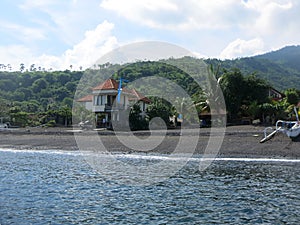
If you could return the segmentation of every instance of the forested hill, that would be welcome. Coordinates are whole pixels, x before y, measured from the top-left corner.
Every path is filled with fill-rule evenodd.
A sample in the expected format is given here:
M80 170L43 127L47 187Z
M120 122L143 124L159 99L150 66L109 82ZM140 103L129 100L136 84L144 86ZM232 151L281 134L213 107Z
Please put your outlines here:
M112 77L118 80L121 77L131 82L143 77L157 76L174 82L184 89L194 101L201 104L206 102L206 96L203 91L188 73L195 75L202 74L198 67L203 63L200 59L188 57L184 57L180 59L169 59L156 62L148 62L140 61L130 64L122 66L117 64L112 65L108 63L83 71L72 71L68 70L62 71L25 70L13 72L7 71L0 71L0 119L1 117L18 126L38 126L42 124L70 124L72 114L71 109L73 104L73 100L91 93L91 88L97 85L103 77ZM300 69L297 63L300 53L299 47L289 47L278 51L259 56L232 60L221 61L216 59L209 59L205 60L209 69L213 72L217 72L217 78L224 75L220 83L226 100L227 108L231 118L235 118L239 115L247 116L241 107L241 104L248 106L268 102L263 96L264 91L269 87L269 83L278 90L284 91L290 88L294 88L298 90L289 90L291 96L295 97L288 104L294 104L299 101L300 79ZM139 91L144 92L143 88L149 90L149 88L144 86ZM258 76L248 76L256 72ZM201 84L206 87L204 78ZM281 109L286 109L287 105L283 105ZM173 89L170 86L166 93ZM76 89L79 95L74 96ZM76 117L80 118L79 113Z
M213 64L216 68L219 64L221 68L227 69L236 68L240 69L244 75L255 73L260 77L268 81L272 86L281 91L289 88L293 88L300 89L300 46L289 46L279 50L271 52L265 54L252 57L242 58L231 60L225 60L209 59L205 61L209 64Z
M273 62L274 62L285 65L286 66L293 69L300 71L300 46L287 46L277 51L273 51L262 55L257 56L254 58L263 59L267 59Z

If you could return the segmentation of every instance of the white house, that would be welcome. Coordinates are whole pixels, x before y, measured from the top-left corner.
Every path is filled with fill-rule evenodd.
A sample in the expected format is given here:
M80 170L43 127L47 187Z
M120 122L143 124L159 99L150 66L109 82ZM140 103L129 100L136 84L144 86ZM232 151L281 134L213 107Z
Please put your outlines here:
M139 103L142 113L142 115L145 115L147 107L151 102L148 98L144 96L134 89L133 91L123 87L119 91L119 82L113 79L108 79L102 83L92 89L92 94L79 99L76 101L83 104L86 109L90 110L95 113L96 127L110 127L113 120L114 121L122 121L122 118L120 118L122 114L121 112L127 110L131 105L131 104L136 102Z
M93 95L88 95L86 96L85 96L77 100L77 102L81 103L83 107L84 106L87 110L92 110L93 106Z

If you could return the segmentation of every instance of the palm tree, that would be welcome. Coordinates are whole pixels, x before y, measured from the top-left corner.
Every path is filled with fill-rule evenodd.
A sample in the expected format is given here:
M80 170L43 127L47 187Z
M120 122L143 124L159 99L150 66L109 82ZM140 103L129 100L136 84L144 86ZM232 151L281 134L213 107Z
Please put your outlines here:
M21 63L20 66L20 70L22 73L25 69L25 67L24 63Z
M67 106L64 106L60 108L59 113L63 118L64 116L64 123L66 127L68 124L68 120L72 117L72 113L71 109Z
M35 64L31 64L29 71L30 70L31 71L35 71Z

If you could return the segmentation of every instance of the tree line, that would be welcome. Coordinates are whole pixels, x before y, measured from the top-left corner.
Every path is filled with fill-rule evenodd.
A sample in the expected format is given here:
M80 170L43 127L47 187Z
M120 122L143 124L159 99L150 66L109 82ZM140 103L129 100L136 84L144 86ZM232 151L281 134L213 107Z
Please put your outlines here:
M186 91L191 98L195 106L200 118L201 112L209 110L209 104L207 104L207 92L186 72L179 68L188 68L196 74L198 73L197 69L200 62L197 58L185 57L180 59L172 59L155 62L138 62L122 66L118 65L106 64L98 68L97 67L83 71L73 71L69 70L61 71L43 71L35 70L24 72L12 72L4 71L0 72L0 117L17 126L38 126L44 124L49 126L56 125L71 125L72 121L72 108L75 91L78 89L82 91L81 96L91 93L91 88L97 84L97 79L83 80L86 74L110 75L117 80L121 77L129 81L130 88L130 82L140 78L155 76L165 78L174 82ZM216 83L222 90L226 104L227 110L228 122L234 122L244 117L266 121L267 117L276 119L279 118L292 118L292 107L299 102L300 93L298 89L291 87L281 91L286 95L282 101L275 101L270 98L268 90L272 87L272 83L252 72L248 74L241 69L233 67L231 68L223 67L213 62L211 66L207 66L207 70L215 77ZM173 122L168 120L171 117L177 118L182 113L182 109L177 109L171 104L156 97L152 97L153 104L149 107L149 115L153 117L161 115L168 125ZM131 118L132 124L147 124L140 120L134 121L134 116L140 113L137 108L132 107L132 114ZM189 103L184 99L175 99L182 107L189 107ZM167 93L173 91L167 87L164 91ZM139 91L143 94L143 88L150 88L141 86Z

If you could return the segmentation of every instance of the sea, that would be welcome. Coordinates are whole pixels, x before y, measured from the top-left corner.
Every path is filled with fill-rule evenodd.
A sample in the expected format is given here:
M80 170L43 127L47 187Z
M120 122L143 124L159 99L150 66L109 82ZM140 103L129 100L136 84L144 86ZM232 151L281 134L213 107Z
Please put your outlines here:
M279 159L219 158L215 160L204 170L199 170L200 157L194 156L179 170L166 179L162 181L145 185L133 185L120 182L119 171L112 170L109 178L90 165L80 152L50 150L46 151L40 151L0 149L0 224L100 224L300 224L300 160ZM136 165L140 165L163 160L172 165L176 164L180 159L170 159L165 155L125 154L120 154L116 156L124 162Z

